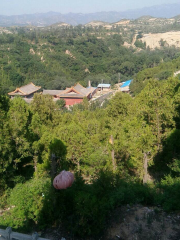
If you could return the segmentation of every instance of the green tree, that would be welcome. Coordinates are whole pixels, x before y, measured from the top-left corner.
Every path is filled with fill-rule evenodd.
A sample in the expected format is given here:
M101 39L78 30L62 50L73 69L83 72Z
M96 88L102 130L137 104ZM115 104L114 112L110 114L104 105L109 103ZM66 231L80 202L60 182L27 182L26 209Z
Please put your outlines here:
M57 104L58 108L63 109L65 107L66 103L64 99L61 99L56 101L56 106Z
M54 119L55 113L54 109L56 108L55 106L55 102L53 102L52 96L48 95L45 95L35 94L32 102L31 105L32 112L35 114L36 112L39 116L40 120L42 124L47 125L52 125Z

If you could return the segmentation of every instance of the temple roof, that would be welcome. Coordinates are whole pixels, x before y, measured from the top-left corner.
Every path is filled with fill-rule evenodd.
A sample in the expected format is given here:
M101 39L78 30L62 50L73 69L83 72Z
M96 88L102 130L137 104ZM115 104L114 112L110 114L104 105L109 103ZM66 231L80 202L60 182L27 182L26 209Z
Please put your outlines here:
M38 91L40 88L41 90L41 86L35 86L32 82L28 84L19 88L16 88L16 90L12 92L8 93L8 95L15 96L15 95L26 96Z
M44 88L42 94L45 95L47 94L51 95L55 96L53 95L58 95L63 92L65 91L63 90L44 90Z
M57 95L60 97L67 97L74 98L72 97L79 98L83 98L87 96L95 90L96 89L92 87L88 88L83 87L81 84L77 83L76 85L71 87L72 88L67 88L59 94Z

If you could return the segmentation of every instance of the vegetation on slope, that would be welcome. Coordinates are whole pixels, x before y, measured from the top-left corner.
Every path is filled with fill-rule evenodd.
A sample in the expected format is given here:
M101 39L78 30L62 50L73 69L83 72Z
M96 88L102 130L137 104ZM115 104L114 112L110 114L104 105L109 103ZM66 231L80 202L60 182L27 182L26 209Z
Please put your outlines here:
M83 27L79 26L74 28L58 29L38 29L34 28L28 29L24 28L10 29L12 33L2 33L0 36L1 49L0 58L0 92L5 93L9 92L18 87L31 81L37 85L39 85L46 89L63 89L72 85L77 81L86 86L89 79L92 81L93 86L97 86L98 83L103 81L112 85L120 81L131 79L140 71L154 66L158 66L162 61L167 61L178 57L178 50L174 48L155 50L156 51L143 50L139 52L132 48L127 48L123 46L124 38L123 33L121 37L120 29L108 30L100 27L96 29L89 27Z
M79 26L75 28L59 29L30 30L22 28L13 29L13 34L1 34L0 83L1 92L0 99L0 203L1 210L0 221L2 227L11 226L19 231L25 231L33 229L42 229L48 226L61 225L73 234L82 237L90 236L94 238L98 237L104 229L111 211L124 204L140 203L148 205L161 205L166 211L180 210L179 198L180 174L180 90L178 77L172 78L173 74L179 67L179 52L174 48L164 48L150 52L148 49L137 53L133 48L128 49L123 46L123 39L117 30L116 34L108 35L106 30L98 28L96 34L93 28L86 28ZM78 80L85 85L90 78L95 86L102 79L108 82L115 83L119 81L119 72L122 80L133 77L132 90L136 96L132 98L129 94L118 93L105 105L101 106L97 103L89 104L85 99L82 104L76 105L69 111L63 108L62 103L55 104L50 96L35 95L32 103L28 106L23 99L17 97L11 102L7 96L2 94L31 81L45 88L63 89ZM74 172L76 180L72 187L66 190L59 191L53 188L52 183L54 176L64 169ZM108 141L113 137L115 143Z
M180 156L179 145L180 117L179 112L180 100L179 79L170 79L165 81L151 80L138 96L134 99L124 93L117 93L105 108L93 107L85 101L81 104L76 106L69 112L61 110L57 111L57 107L49 96L36 95L31 105L27 105L21 98L15 98L12 102L2 95L0 99L1 128L0 141L0 154L1 158L0 171L1 208L5 210L0 215L0 223L3 227L10 225L21 232L33 228L39 229L54 224L63 225L67 229L71 229L72 233L82 237L87 236L98 237L106 225L106 219L113 209L126 203L141 203L151 205L159 204L166 210L179 210L179 172ZM72 171L76 174L76 180L72 187L66 190L59 191L52 187L52 180L57 173L64 169ZM52 154L55 154L56 171L54 173L53 163ZM115 144L110 144L109 139L112 134ZM112 151L114 151L115 161L115 169L112 159ZM144 166L147 161L148 169Z
M177 58L171 61L165 62L163 62L157 66L152 68L148 68L138 72L134 79L134 80L130 87L133 94L134 95L136 95L141 92L141 91L147 84L151 79L156 79L160 81L166 80L169 78L174 76L175 74L178 79L179 79L179 74L178 74L180 67L180 57ZM175 55L178 56L179 54Z

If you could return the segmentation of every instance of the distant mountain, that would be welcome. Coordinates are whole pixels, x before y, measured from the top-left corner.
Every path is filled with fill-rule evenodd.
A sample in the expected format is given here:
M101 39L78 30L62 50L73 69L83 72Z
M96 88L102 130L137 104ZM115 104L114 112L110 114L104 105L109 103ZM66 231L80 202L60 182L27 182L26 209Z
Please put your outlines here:
M166 4L149 7L144 8L135 10L126 11L125 13L126 13L128 18L131 18L131 15L133 19L138 18L144 15L149 15L153 17L162 18L170 18L180 14L180 3L175 3L177 4Z
M94 13L88 14L74 13L63 14L55 12L49 12L47 13L26 14L22 15L4 16L0 15L0 26L5 27L17 25L18 26L24 26L28 25L39 26L48 26L58 22L64 22L68 24L75 25L82 24L86 24L93 21L115 22L122 18L121 13L115 12L104 12Z
M83 24L83 25L93 21L100 21L107 22L111 23L119 21L124 18L129 19L135 19L145 15L149 15L153 17L170 18L180 14L180 2L175 4L166 4L149 7L121 12L109 11L111 12L100 12L87 14L77 13L73 13L63 14L56 12L29 14L18 15L8 16L0 15L0 26L4 26L4 27L17 25L18 26L24 26L28 25L39 26L48 26L58 22L64 22L68 24L74 25Z

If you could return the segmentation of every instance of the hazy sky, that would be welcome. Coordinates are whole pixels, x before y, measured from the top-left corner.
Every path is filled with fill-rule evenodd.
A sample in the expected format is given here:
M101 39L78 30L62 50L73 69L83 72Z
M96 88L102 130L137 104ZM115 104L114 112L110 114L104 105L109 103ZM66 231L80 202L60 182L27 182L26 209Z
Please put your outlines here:
M124 11L124 10L140 8L150 6L171 3L175 3L180 2L180 0L0 0L0 15L15 15L29 13L27 14L34 13L41 13L51 11L59 12L64 13L72 12L77 13L88 13L104 11Z

